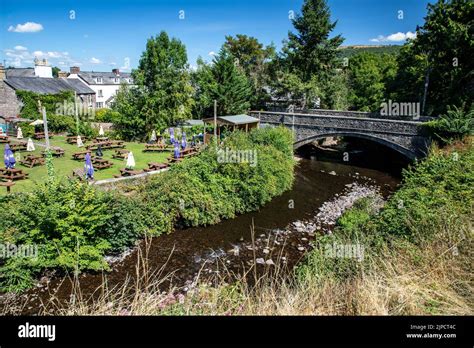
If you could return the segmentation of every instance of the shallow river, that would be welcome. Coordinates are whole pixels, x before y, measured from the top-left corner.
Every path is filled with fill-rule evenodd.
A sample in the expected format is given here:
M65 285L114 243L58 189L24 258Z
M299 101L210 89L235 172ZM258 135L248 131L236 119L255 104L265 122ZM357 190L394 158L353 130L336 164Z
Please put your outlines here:
M245 214L212 226L193 228L178 230L171 234L153 238L148 245L143 242L127 256L113 264L112 271L106 274L81 274L79 278L81 291L85 298L101 285L105 275L110 287L124 283L126 277L135 278L138 249L147 255L148 269L154 271L164 268L162 274L173 272L171 280L172 285L184 288L193 282L199 271L204 275L222 272L224 264L227 272L238 272L249 267L255 258L267 261L262 266L269 266L282 261L291 268L301 259L309 248L313 233L306 235L293 233L278 237L278 233L289 227L293 222L311 220L323 203L341 195L349 184L356 183L363 185L378 186L382 195L386 196L395 190L400 181L398 177L378 170L359 167L331 161L318 161L300 158L295 173L295 181L292 189L277 197L256 212ZM52 277L25 294L23 299L26 303L17 298L15 302L22 304L24 314L33 314L42 311L40 302L46 303L52 293L64 303L70 299L72 288L71 281L62 277ZM252 244L251 227L253 221L254 227L254 238L258 240ZM164 291L171 284L167 282L163 284Z

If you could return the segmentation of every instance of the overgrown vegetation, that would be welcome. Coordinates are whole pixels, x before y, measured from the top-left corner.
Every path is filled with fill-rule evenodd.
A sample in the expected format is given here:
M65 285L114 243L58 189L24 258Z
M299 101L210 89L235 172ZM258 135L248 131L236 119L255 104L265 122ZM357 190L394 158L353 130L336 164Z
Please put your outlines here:
M360 200L340 218L332 234L316 238L313 249L297 269L294 277L285 276L282 269L263 275L253 287L243 280L229 285L223 280L220 286L213 288L204 285L180 298L169 294L161 295L155 283L143 283L130 298L122 295L123 291L107 293L92 305L84 303L66 309L64 313L71 314L194 315L356 315L472 315L473 301L471 254L473 245L472 224L472 209L474 201L474 144L471 137L463 142L457 142L444 150L433 146L428 158L405 172L402 186L379 211L381 203L371 196ZM347 255L328 255L327 247L335 244L345 246L359 245L363 247L362 257L358 258Z
M81 182L51 182L37 186L33 192L4 196L0 202L0 242L18 245L38 245L38 257L10 257L0 261L0 286L3 291L19 291L31 286L35 275L46 269L59 269L79 272L83 270L107 270L104 255L121 251L146 234L155 236L171 232L175 225L192 226L213 224L241 213L256 209L291 187L293 179L292 135L286 128L256 129L249 134L237 132L226 138L222 147L210 145L197 156L175 165L168 171L139 186L137 194L132 197L101 191ZM223 149L256 151L255 166L250 163L219 163L218 151Z

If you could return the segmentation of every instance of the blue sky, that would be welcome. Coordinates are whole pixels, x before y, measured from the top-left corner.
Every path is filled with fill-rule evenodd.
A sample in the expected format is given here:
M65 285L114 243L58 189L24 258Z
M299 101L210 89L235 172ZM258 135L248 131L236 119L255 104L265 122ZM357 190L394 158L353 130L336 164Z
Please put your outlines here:
M114 67L126 70L136 67L147 39L163 30L180 39L186 46L190 65L194 65L198 56L211 61L212 52L217 52L224 41L226 35L245 34L257 37L264 44L274 43L279 49L292 25L289 19L290 11L299 13L303 0L154 0L98 0L94 1L0 0L0 60L8 65L23 67L32 66L33 57L46 58L53 64L67 71L70 65L80 65L82 70L108 71ZM365 44L403 44L405 38L415 31L417 25L422 25L428 0L328 0L333 20L338 21L334 34L342 34L345 39L344 45ZM399 11L403 11L403 19L399 19Z

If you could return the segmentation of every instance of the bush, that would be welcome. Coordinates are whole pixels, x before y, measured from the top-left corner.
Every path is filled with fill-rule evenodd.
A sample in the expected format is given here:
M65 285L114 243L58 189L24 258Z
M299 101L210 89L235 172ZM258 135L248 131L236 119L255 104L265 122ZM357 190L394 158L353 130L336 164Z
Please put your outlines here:
M120 116L118 112L111 109L105 108L100 109L96 110L95 115L95 122L114 123Z
M238 132L226 138L222 147L234 150L255 150L257 154L255 166L248 163L219 163L217 148L211 144L198 155L175 165L167 172L153 178L148 182L138 187L137 194L131 197L100 191L87 184L78 182L54 182L40 185L31 193L23 193L0 198L0 242L8 243L43 245L37 260L8 258L1 267L0 288L6 290L21 290L32 284L32 277L42 270L49 268L78 271L108 269L103 257L108 253L120 252L147 233L154 236L171 232L175 225L188 226L208 225L258 208L291 187L293 180L293 157L289 150L292 144L290 131L282 128L255 130L248 135Z
M2 198L0 216L0 242L18 245L36 245L39 249L38 259L13 257L5 260L0 270L3 275L0 281L0 288L11 290L15 288L22 290L27 282L28 274L32 276L39 271L50 268L79 271L86 270L103 270L109 268L104 259L106 253L118 251L129 245L143 233L145 225L138 222L136 218L140 213L137 204L97 190L87 184L67 181L69 182L52 182L38 185L32 193L22 193Z
M404 172L403 188L397 191L387 203L380 216L377 228L387 234L403 236L410 240L419 240L431 237L425 233L434 232L446 213L454 218L459 214L470 214L474 201L474 156L473 145L469 144L466 150L449 154L433 148L432 153L428 158L414 167ZM425 234L420 235L421 231Z
M292 145L291 134L288 130L281 128L253 130L249 135L239 132L234 133L224 140L223 144L219 149L233 151L251 150L257 152L256 165L252 166L248 163L219 163L218 159L219 155L214 145L208 146L200 155L182 162L172 167L170 171L152 179L148 184L143 187L141 194L145 196L169 216L171 221L186 226L193 226L213 224L217 223L223 219L232 218L237 214L255 210L290 188L293 181L293 171L294 161L289 151ZM280 148L286 151L281 152ZM273 141L278 147L274 146Z
M76 128L76 122L73 116L65 115L60 115L52 114L47 116L48 122L48 130L51 132L58 133L71 132L75 130Z
M461 138L465 136L474 134L474 107L472 104L469 109L448 106L448 110L446 114L441 116L438 120L432 121L425 125L439 138L444 141L450 138Z

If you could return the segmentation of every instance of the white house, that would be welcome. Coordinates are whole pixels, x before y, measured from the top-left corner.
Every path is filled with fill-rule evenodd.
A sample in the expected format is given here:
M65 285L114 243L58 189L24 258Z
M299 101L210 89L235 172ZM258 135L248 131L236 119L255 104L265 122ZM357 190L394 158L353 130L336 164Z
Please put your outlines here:
M130 73L121 73L118 69L114 69L110 72L80 71L80 67L71 67L68 77L70 79L72 78L79 79L89 87L96 92L96 108L110 108L111 105L121 85L122 84L133 85L133 81Z

